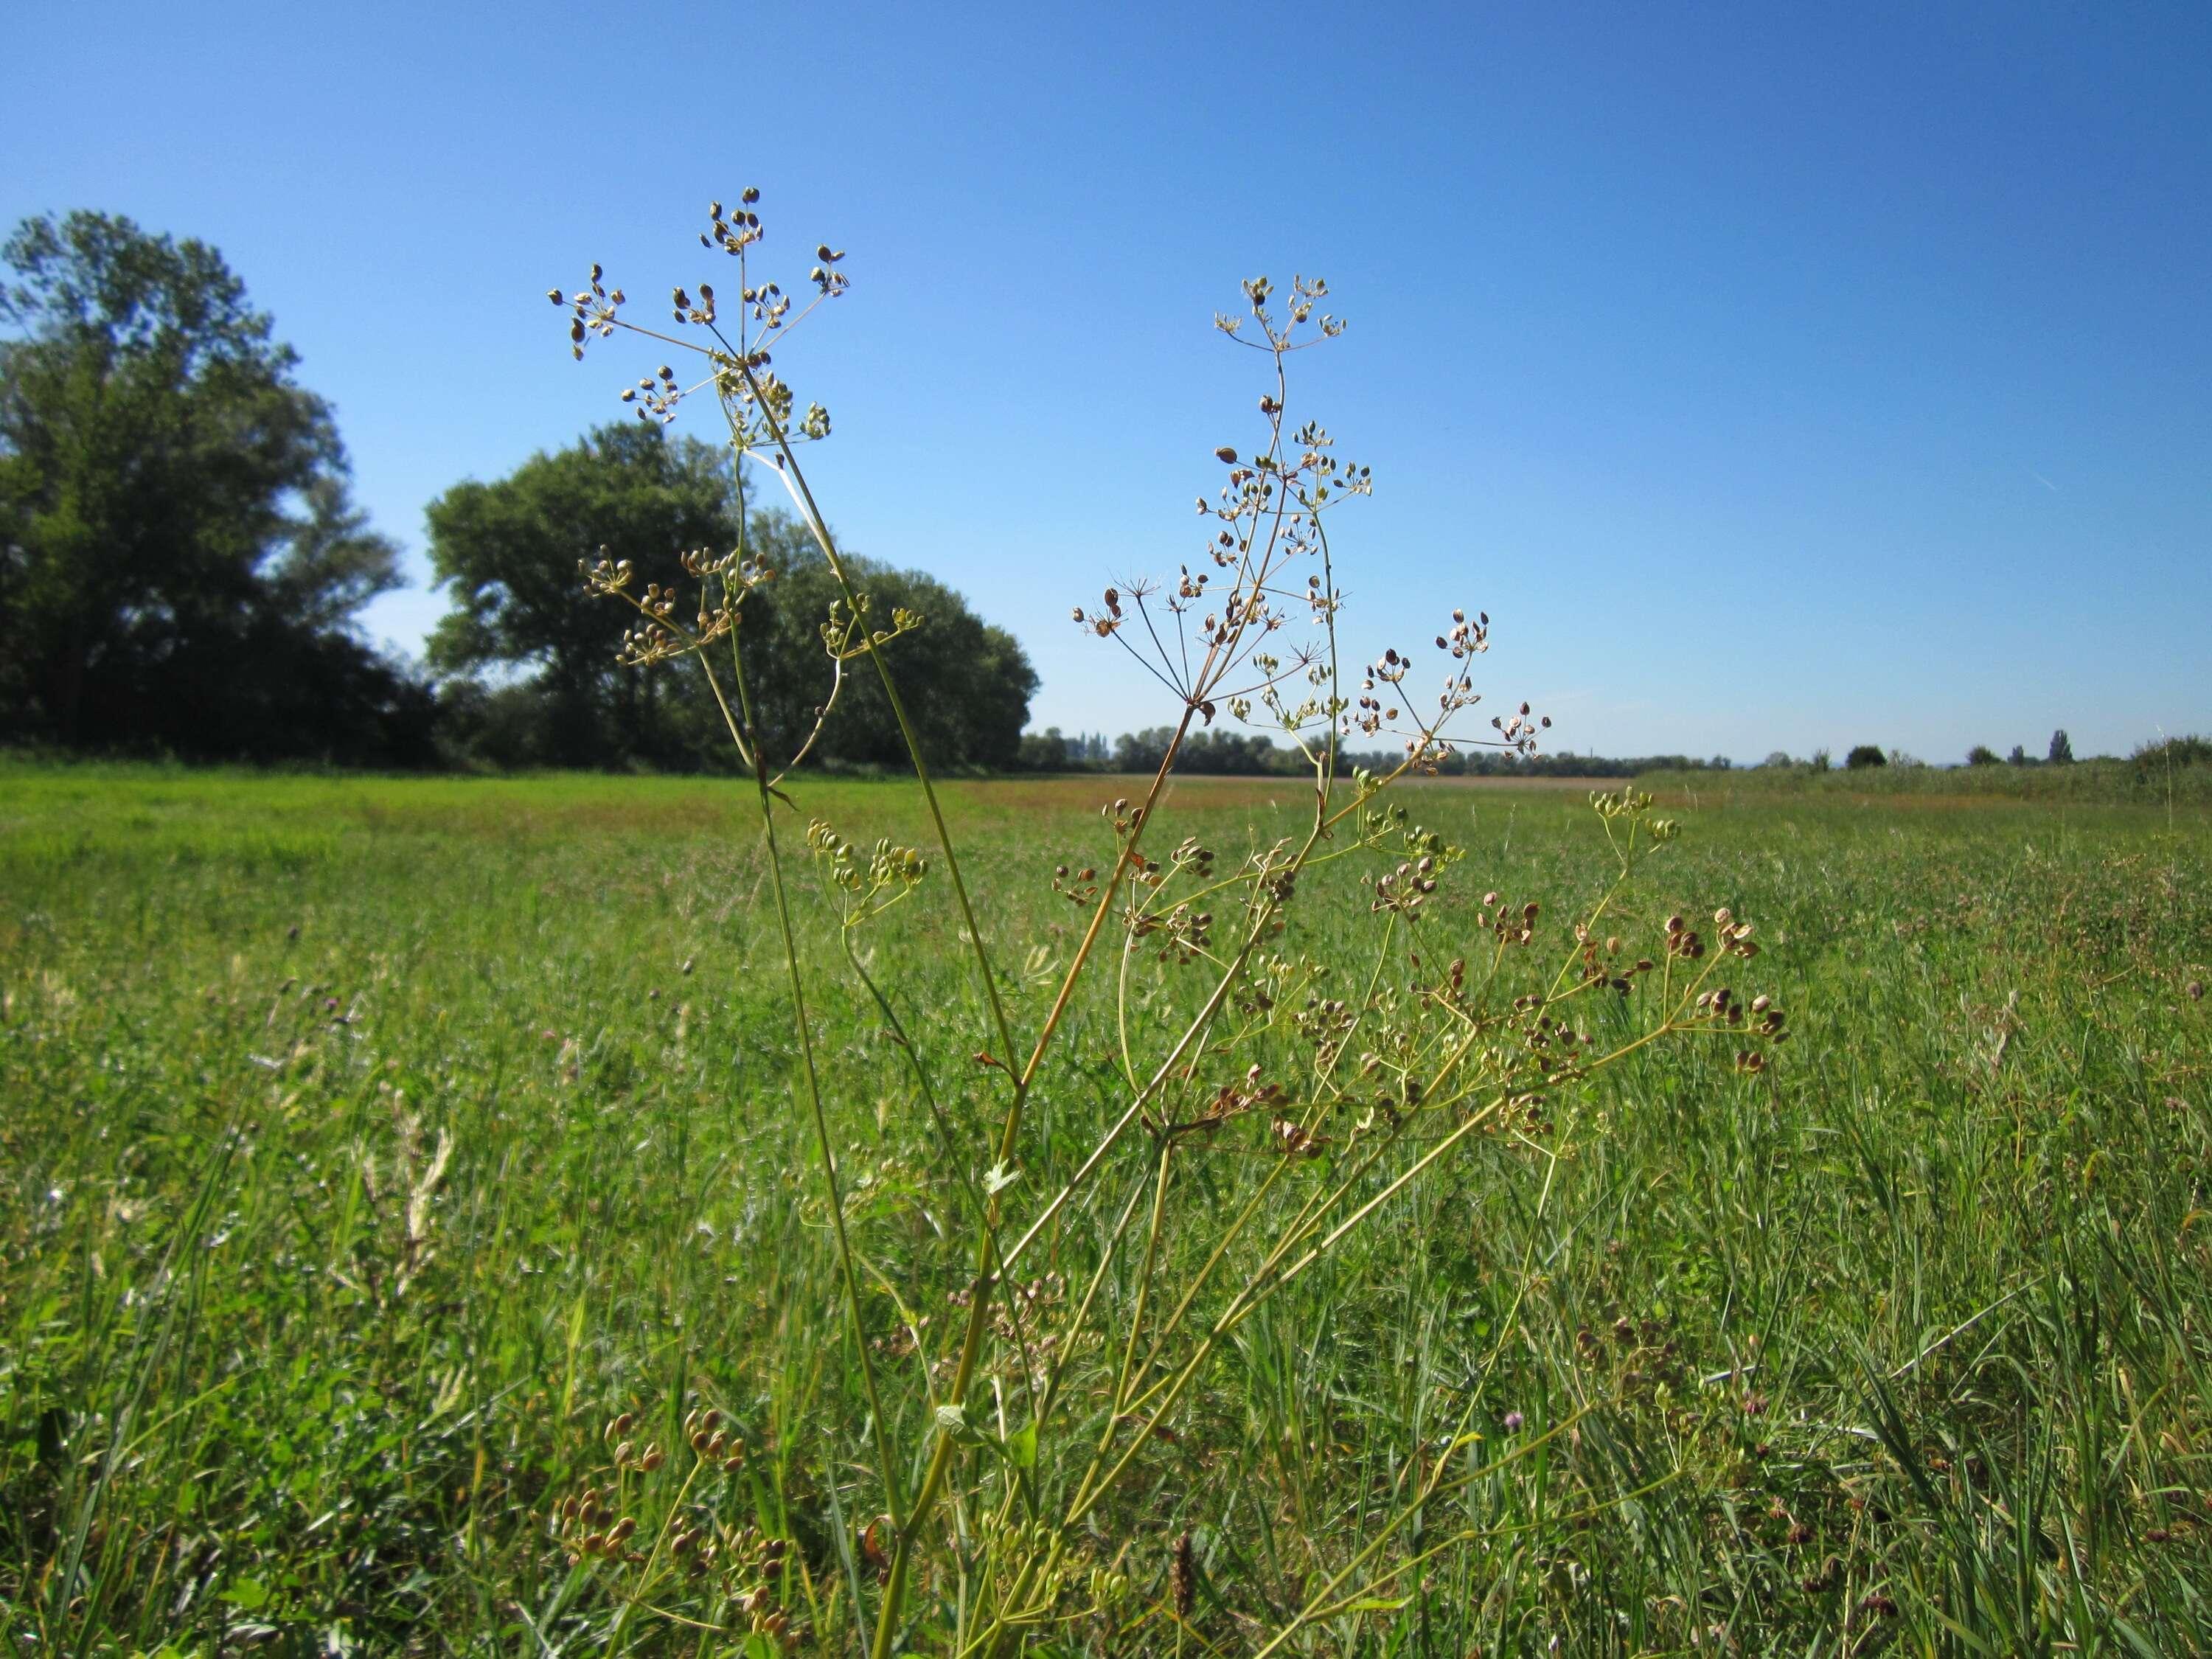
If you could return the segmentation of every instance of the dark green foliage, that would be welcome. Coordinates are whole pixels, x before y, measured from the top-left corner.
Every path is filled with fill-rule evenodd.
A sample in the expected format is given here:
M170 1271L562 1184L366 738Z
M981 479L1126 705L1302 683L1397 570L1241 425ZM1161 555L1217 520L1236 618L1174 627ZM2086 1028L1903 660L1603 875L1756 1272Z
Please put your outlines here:
M458 483L426 508L431 564L454 605L429 636L427 658L437 671L471 678L489 670L507 679L500 690L464 686L451 695L461 742L477 738L499 763L605 767L627 761L667 767L713 752L695 697L661 698L669 678L617 664L620 640L635 617L586 592L578 567L611 550L673 580L687 550L724 547L735 538L738 509L719 453L693 440L666 441L657 424L611 422L568 448L532 457L503 480Z
M1999 757L1993 750L1981 744L1976 744L1970 748L1966 757L1966 763L1970 766L1995 765L2000 763Z
M2130 758L2137 767L2147 770L2212 765L2212 738L2193 734L2161 739L2139 747Z
M295 356L212 247L146 234L127 218L82 212L25 222L0 251L15 279L0 289L0 321L16 332L0 344L0 728L18 739L85 748L153 747L190 757L313 757L404 765L427 758L428 694L347 631L362 605L398 583L397 552L348 501L344 457L327 404L294 382Z
M1026 654L1011 634L977 617L961 596L921 572L896 570L866 558L846 555L848 571L871 604L870 625L887 629L895 609L918 613L923 626L888 646L925 757L935 763L1004 770L1018 766L1029 702L1039 682ZM755 538L775 547L778 578L748 599L738 641L769 757L790 754L813 726L817 709L827 702L835 670L823 647L821 631L840 590L826 562L791 520L775 514L756 519ZM844 685L813 757L826 763L904 770L908 755L873 667L861 659L846 665Z
M1888 763L1884 751L1878 746L1872 744L1861 744L1853 747L1846 756L1845 767L1848 771L1882 767Z
M1176 767L1179 774L1194 775L1252 775L1305 769L1304 756L1295 749L1278 750L1266 736L1227 731L1194 730L1186 738ZM1116 771L1138 774L1156 772L1164 757L1174 728L1162 726L1122 735L1115 744L1113 764Z
M723 551L736 544L740 507L726 452L634 422L607 424L566 449L534 457L501 481L458 484L428 507L432 562L456 606L431 635L430 661L459 678L446 688L456 746L499 764L727 769L735 756L696 663L688 659L642 670L617 661L623 635L638 621L635 611L586 592L577 565L605 556L632 561L644 580L683 586L681 556L696 548ZM927 576L852 560L878 619L902 607L921 613L925 625L887 647L913 690L912 709L927 754L951 764L1012 767L1036 677L1012 635L981 622L957 595ZM811 730L836 672L819 634L837 589L817 550L791 518L772 511L753 513L746 544L779 574L748 599L737 642L768 755L790 756ZM842 699L811 759L854 765L902 766L905 751L872 669L848 663ZM730 656L718 647L715 668L732 694Z
M1029 771L1057 772L1068 769L1072 763L1073 746L1058 726L1049 726L1040 733L1027 733L1021 737L1018 751L1018 763L1022 769Z
M2050 743L2047 756L2047 763L2052 764L2071 763L2075 758L2068 734L2063 727L2053 732Z

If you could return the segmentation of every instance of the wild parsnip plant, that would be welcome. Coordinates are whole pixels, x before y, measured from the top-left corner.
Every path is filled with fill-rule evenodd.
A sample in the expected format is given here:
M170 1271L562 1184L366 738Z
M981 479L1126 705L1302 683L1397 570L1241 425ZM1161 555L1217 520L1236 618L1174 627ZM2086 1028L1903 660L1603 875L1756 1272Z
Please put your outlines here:
M775 361L799 323L848 289L840 252L819 247L805 308L753 269L763 233L751 189L732 211L715 203L701 245L735 262L739 304L726 324L711 283L672 291L672 333L634 324L596 264L586 289L549 296L568 312L574 350L623 332L667 343L700 360L696 380L664 364L622 393L643 419L666 421L702 390L720 404L739 473L766 471L784 490L842 590L820 628L836 692L848 672L874 672L903 732L986 1015L966 1073L933 1077L854 939L932 875L922 853L881 842L867 855L819 817L806 827L850 971L864 983L929 1109L951 1180L933 1200L969 1269L947 1293L925 1272L895 1277L842 1176L784 830L811 737L789 756L763 753L745 653L744 601L776 573L744 545L686 556L684 587L647 580L615 549L582 573L590 587L637 611L625 661L696 658L750 776L794 1025L798 1099L812 1127L852 1356L867 1409L857 1443L807 1449L826 1475L832 1513L809 1521L832 1539L848 1601L841 1621L879 1658L902 1648L992 1655L1032 1649L1307 1650L1312 1629L1402 1600L1439 1558L1505 1537L1510 1522L1433 1530L1437 1514L1578 1428L1577 1408L1486 1440L1482 1375L1376 1478L1360 1547L1315 1556L1258 1614L1201 1623L1193 1540L1147 1535L1160 1449L1176 1447L1224 1373L1255 1365L1250 1335L1287 1286L1328 1273L1347 1243L1479 1138L1508 1136L1568 1156L1579 1085L1666 1038L1720 1043L1747 1076L1786 1036L1781 1009L1730 981L1759 950L1751 924L1724 908L1695 925L1675 915L1641 940L1618 912L1675 827L1633 791L1593 797L1615 866L1601 896L1559 934L1535 902L1486 890L1468 931L1436 939L1430 902L1443 883L1475 884L1462 849L1387 797L1460 744L1490 620L1455 609L1435 635L1432 671L1395 646L1348 670L1329 526L1336 508L1370 491L1369 469L1340 460L1322 425L1291 418L1291 358L1343 332L1322 281L1246 282L1243 310L1215 325L1261 359L1259 441L1217 449L1221 483L1196 503L1206 544L1170 579L1113 585L1073 621L1130 653L1158 682L1176 721L1164 758L1141 793L1106 804L1096 860L1053 883L1087 920L1066 962L1031 964L1052 993L1024 1032L902 701L896 642L927 620L901 611L879 626L808 486L798 452L830 430L818 404L802 416ZM733 1638L834 1639L793 1620L781 1547L726 1521L717 1496L745 1455L712 1412L693 1411L675 1448L637 1441L629 1413L609 1424L610 1472L556 1504L555 1527L579 1575L601 1570L622 1608L613 1646L637 1615ZM1277 732L1306 757L1312 802L1303 830L1233 855L1161 825L1182 743L1224 714ZM1067 1012L1091 974L1114 976L1115 1110L1076 1158L1046 1159L1032 1107L1056 1087L1091 1085L1054 1065ZM1361 866L1370 932L1365 973L1352 984L1285 938L1304 880L1340 860ZM1474 740L1532 753L1548 722L1523 702ZM1392 771L1339 776L1340 747L1389 735L1404 753ZM1267 1172L1228 1205L1212 1170L1258 1158ZM1114 1217L1086 1250L1066 1237L1073 1211ZM1139 1588L1166 1563L1164 1594ZM1139 988L1144 963L1174 971Z

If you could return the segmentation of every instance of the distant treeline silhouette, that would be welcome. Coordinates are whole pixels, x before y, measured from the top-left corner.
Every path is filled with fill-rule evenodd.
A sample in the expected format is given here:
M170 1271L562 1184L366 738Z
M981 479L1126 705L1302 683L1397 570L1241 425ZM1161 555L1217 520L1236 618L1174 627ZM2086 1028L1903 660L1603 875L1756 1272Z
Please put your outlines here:
M1729 770L1734 763L1725 756L1703 759L1679 754L1625 757L1559 753L1523 757L1477 747L1452 752L1441 758L1436 770L1447 776L1622 778L1657 771ZM1123 734L1109 741L1101 734L1065 735L1055 726L1022 738L1018 764L1029 771L1140 773L1156 770L1168 749L1174 728L1162 726ZM1216 730L1198 730L1186 737L1175 769L1180 773L1217 775L1303 775L1312 764L1305 753L1290 743L1276 744L1266 734ZM1357 768L1386 773L1404 760L1403 751L1346 749L1338 755L1338 772L1346 776Z

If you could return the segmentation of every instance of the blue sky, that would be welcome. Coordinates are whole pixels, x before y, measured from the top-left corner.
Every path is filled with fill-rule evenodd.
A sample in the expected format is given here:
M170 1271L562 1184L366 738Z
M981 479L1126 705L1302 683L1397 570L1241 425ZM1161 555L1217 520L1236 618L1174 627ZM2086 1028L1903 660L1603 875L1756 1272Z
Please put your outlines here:
M423 580L422 506L459 477L492 477L616 412L614 392L653 362L603 347L574 364L543 290L576 283L594 258L636 295L714 274L695 242L708 200L759 185L774 253L799 278L819 239L847 248L854 289L778 364L838 422L812 467L826 511L854 549L939 574L1024 641L1043 678L1035 723L1114 732L1170 718L1150 684L1066 619L1110 579L1175 567L1199 546L1190 500L1217 478L1211 449L1257 436L1255 362L1209 330L1245 275L1323 274L1352 330L1300 362L1291 412L1320 417L1377 483L1335 521L1355 647L1425 640L1455 603L1492 614L1486 690L1550 709L1561 749L1760 755L1870 741L1951 761L1975 741L2039 752L2059 725L2084 754L2212 721L2212 7L1621 5L1318 10L1197 8L280 7L27 7L0 71L14 140L0 217L94 206L219 246L337 409L363 500ZM443 605L422 586L377 605L373 631L411 648Z

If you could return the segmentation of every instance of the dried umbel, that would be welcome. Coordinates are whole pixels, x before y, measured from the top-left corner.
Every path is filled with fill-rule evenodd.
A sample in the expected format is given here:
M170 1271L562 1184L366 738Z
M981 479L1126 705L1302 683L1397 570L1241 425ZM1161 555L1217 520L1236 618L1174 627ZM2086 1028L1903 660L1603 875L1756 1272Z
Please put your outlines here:
M687 395L712 388L729 416L733 438L744 448L775 448L791 438L793 395L772 370L773 351L819 304L845 294L850 280L839 267L845 255L822 246L807 279L813 292L805 306L794 313L792 300L775 281L756 281L751 271L752 252L765 235L757 208L760 191L748 188L733 213L717 200L709 206L710 231L699 235L700 245L737 260L740 304L732 331L726 332L713 284L698 282L696 297L683 285L671 290L671 321L706 337L670 336L632 323L620 314L628 299L621 289L607 287L602 266L593 264L586 286L567 295L557 288L548 290L547 299L569 313L569 340L579 361L591 342L626 330L699 355L706 360L703 377L687 387L668 363L617 394L645 420L671 422ZM799 424L799 435L811 440L829 435L828 411L812 404Z

